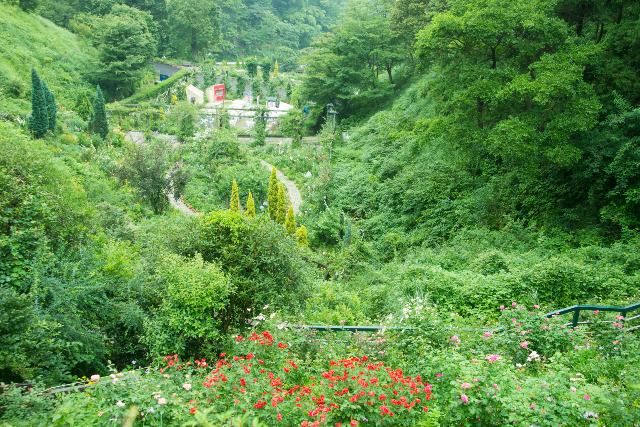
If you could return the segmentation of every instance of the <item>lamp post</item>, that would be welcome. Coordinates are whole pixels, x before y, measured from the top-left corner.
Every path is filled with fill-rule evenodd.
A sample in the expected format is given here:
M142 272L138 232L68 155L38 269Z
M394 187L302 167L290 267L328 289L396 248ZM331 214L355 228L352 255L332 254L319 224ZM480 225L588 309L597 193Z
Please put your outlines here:
M336 117L338 113L335 109L333 103L328 103L326 109L327 107L326 116L326 121L331 123L332 129L332 131L335 135L336 125Z

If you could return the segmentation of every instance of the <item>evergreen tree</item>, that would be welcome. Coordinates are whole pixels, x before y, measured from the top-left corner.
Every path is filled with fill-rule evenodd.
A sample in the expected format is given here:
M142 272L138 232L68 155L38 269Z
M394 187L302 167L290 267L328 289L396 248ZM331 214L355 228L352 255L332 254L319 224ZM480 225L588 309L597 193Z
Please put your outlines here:
M246 210L245 212L248 218L253 218L256 216L256 211L254 199L251 191L250 191L247 198L246 205Z
M47 110L48 124L48 129L55 132L57 117L57 109L55 97L48 87L45 82L42 82L43 92L44 92Z
M93 106L93 114L89 126L91 132L99 135L104 139L107 135L109 131L107 119L106 114L105 102L103 94L100 86L97 86L96 93Z
M240 212L241 209L239 195L239 191L237 181L233 178L231 193L230 206L230 210L234 212Z
M266 137L267 131L266 127L267 123L267 111L265 107L259 106L255 114L255 120L254 129L255 137L254 144L257 146L264 146L266 142Z
M309 245L308 238L308 233L307 228L303 225L301 225L296 231L295 233L296 239L299 245L307 247Z
M275 167L273 167L271 173L268 186L268 200L267 198L269 215L271 219L276 220L277 216L278 190L277 172Z
M286 231L292 236L296 234L296 222L295 217L294 210L292 205L289 205L284 224Z
M274 78L278 78L279 76L279 64L277 58L274 65L273 76Z
M35 69L32 69L32 112L29 121L29 129L37 139L44 136L49 129L48 116L48 111L45 94L42 82Z
M19 0L19 7L23 10L29 12L35 10L38 6L38 0Z
M262 72L262 78L265 83L268 83L269 81L271 69L271 62L267 61L268 62L264 62L261 66Z
M285 187L282 183L278 183L277 204L277 208L276 221L279 223L284 225L286 217L287 209L287 199Z

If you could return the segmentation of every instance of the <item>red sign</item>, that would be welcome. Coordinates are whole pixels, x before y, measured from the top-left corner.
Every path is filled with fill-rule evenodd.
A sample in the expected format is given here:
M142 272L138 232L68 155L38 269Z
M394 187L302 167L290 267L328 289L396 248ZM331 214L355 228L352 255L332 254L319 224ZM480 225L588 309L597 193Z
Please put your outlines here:
M214 102L224 102L226 94L225 84L217 84L213 86L214 96Z

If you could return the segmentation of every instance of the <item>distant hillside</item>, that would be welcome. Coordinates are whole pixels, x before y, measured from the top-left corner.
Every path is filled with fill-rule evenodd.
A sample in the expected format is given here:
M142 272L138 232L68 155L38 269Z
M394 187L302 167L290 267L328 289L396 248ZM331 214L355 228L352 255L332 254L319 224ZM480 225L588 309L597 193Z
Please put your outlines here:
M60 105L64 108L74 108L79 103L86 103L89 86L83 79L83 74L90 69L92 61L95 56L95 50L72 33L37 15L25 13L16 6L0 4L0 78L0 114L12 116L24 116L30 113L30 70L34 66L55 94Z

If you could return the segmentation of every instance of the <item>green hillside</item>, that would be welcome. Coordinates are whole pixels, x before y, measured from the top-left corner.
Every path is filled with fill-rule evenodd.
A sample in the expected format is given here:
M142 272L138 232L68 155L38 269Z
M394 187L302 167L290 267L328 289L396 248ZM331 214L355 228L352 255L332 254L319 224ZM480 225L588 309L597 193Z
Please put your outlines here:
M83 76L90 68L95 55L95 50L72 33L35 14L29 14L14 6L0 4L0 78L0 112L10 116L24 116L30 112L30 73L32 67L36 68L42 77L56 95L59 103L68 109L72 109L85 95L88 85L83 85Z

